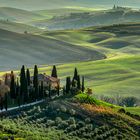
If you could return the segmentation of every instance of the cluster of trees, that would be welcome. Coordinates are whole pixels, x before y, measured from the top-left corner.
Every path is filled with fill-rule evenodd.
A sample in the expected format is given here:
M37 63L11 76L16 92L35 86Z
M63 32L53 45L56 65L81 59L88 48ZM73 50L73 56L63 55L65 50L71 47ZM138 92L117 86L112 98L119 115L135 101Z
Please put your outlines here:
M9 86L10 90L9 92L6 92L4 97L0 97L0 106L2 111L5 107L6 111L9 105L16 105L20 107L22 104L26 104L32 102L36 102L34 101L40 100L46 97L46 96L50 97L57 93L57 94L59 97L60 87L59 83L56 89L52 89L51 86L51 82L46 88L46 85L44 85L44 81L40 81L38 76L39 74L37 65L35 65L32 80L31 78L29 69L25 69L25 68L24 64L21 69L20 74L18 78L17 79L15 75L12 70L11 72L10 79L10 84L8 83L8 79L9 81L7 74L5 77L5 85ZM63 94L69 93L74 94L80 91L84 92L85 88L84 83L84 76L80 76L78 73L77 68L75 68L74 74L73 78L69 77L66 78L66 84L63 89ZM57 70L55 65L54 64L52 71L51 77L53 77L57 78Z
M8 82L9 80L7 75L6 73L5 80L5 85L10 88L10 92L5 92L5 94L4 96L0 96L0 109L3 110L5 108L7 111L9 103L10 104L17 104L20 108L21 104L24 104L36 101L44 98L45 96L46 89L44 85L43 81L39 82L38 75L38 68L36 64L34 68L33 80L31 80L30 71L28 68L26 71L24 64L21 69L19 77L18 76L17 80L12 70L11 72L10 79L10 85ZM57 71L56 66L53 66L52 72L51 76L57 78ZM51 86L49 86L49 89L47 89L49 92L49 96L51 96Z
M81 77L78 73L77 68L75 68L74 75L72 79L71 78L70 76L66 78L66 85L64 89L64 92L67 93L75 93L79 91L80 91L84 92L85 88L84 81L84 76Z

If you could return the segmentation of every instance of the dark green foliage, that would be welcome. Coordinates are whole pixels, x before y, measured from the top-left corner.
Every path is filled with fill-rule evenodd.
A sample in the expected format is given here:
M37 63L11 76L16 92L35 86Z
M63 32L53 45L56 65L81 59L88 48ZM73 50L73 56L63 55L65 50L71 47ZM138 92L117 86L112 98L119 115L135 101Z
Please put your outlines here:
M53 67L51 76L57 78L58 77L57 74L57 70L55 64Z
M27 102L28 97L27 92L27 80L25 72L25 66L23 65L21 69L20 76L20 93L23 100L23 103Z
M51 98L51 84L49 84L48 90L49 94L49 98Z
M77 80L78 74L77 68L76 67L74 71L74 75L73 79L76 80Z
M10 90L10 95L12 99L16 99L16 87L14 75L12 73L11 77Z
M7 74L6 72L5 79L5 85L8 85L8 79Z
M38 96L39 92L38 89L39 91L38 87L39 89L38 76L38 69L36 64L34 68L34 73L33 82L35 93L35 99L38 99L39 95Z
M85 88L84 82L86 82L84 80L84 76L82 76L82 92L84 92Z
M4 103L4 107L7 112L8 106L8 93L6 93L5 96Z
M66 93L69 93L71 88L71 79L72 78L68 77L66 79Z
M122 108L117 111L120 113L125 113L126 112L124 108Z
M0 109L3 110L4 106L4 101L3 97L0 97Z
M27 81L27 85L30 86L30 72L28 68L26 72Z
M39 87L39 97L41 100L44 96L44 86L43 81L41 81L41 85Z
M77 77L77 89L79 89L80 91L81 87L81 82L79 74Z
M122 101L122 105L124 105L128 107L134 107L137 103L138 99L135 97L125 97L127 98L123 98Z

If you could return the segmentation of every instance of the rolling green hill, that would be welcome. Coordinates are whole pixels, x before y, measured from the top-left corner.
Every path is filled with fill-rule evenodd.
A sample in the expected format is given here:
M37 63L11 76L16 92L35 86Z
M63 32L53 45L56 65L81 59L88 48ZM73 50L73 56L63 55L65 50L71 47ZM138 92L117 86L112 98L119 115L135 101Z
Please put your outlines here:
M23 10L9 7L0 7L0 19L2 20L6 20L20 22L28 22L33 20L38 19L38 20L43 18L44 17L40 15L32 12L30 11Z
M0 69L2 70L19 68L21 65L25 64L29 66L32 65L37 64L41 65L46 64L50 64L65 63L79 61L96 60L105 58L105 55L104 55L93 49L81 47L82 46L74 45L58 40L52 38L44 37L38 35L24 34L20 34L0 29L0 50L1 48L0 55L1 64Z
M47 17L45 18L50 19L54 17L63 16L68 15L72 13L81 13L95 11L99 9L93 9L95 8L92 9L88 8L90 9L86 8L74 7L76 8L72 7L67 7L65 8L55 9L41 10L33 11L33 12L41 15Z
M127 24L125 25L118 25L110 26L95 28L90 28L78 30L63 31L59 31L47 32L43 34L43 36L52 37L52 36L56 39L62 40L69 43L85 47L86 48L92 48L107 56L107 59L95 62L91 61L87 62L75 63L58 66L59 72L60 77L64 80L64 79L67 74L72 75L75 66L78 68L81 75L85 75L86 79L86 86L93 88L94 94L98 95L115 96L134 96L139 98L139 90L140 92L139 84L140 76L139 69L140 71L139 63L139 59L140 49L139 45L140 41L139 36L140 24ZM49 71L42 67L42 71Z
M107 10L91 11L79 12L80 13L74 12L70 12L72 13L66 12L66 14L63 14L62 16L62 11L64 10L64 13L65 13L65 9L61 9L61 13L60 11L57 12L61 14L59 16L55 16L51 19L40 20L31 22L33 25L40 26L46 28L47 28L50 30L58 30L73 29L77 29L85 27L98 26L102 26L116 24L128 23L135 22L140 22L140 11L138 10L134 10L130 8L117 7L119 8L116 8Z
M40 29L36 27L24 24L20 23L13 22L5 20L1 20L0 23L0 29L2 29L14 32L19 33L24 33L25 31L31 34L31 33L34 34L40 32L38 33L45 31L42 29Z

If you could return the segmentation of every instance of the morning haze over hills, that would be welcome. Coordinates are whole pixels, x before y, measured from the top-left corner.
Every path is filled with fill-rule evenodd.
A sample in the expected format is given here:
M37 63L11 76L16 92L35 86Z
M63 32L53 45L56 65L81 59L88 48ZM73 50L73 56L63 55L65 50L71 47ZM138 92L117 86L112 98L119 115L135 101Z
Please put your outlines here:
M140 0L45 0L0 0L0 119L0 140L126 140L130 139L139 140L140 138L140 61Z
M85 0L52 0L39 0L41 1L35 0L4 0L0 0L1 7L12 7L24 9L28 10L32 10L49 9L55 9L67 7L81 7L98 8L108 8L115 4L117 5L126 6L137 8L139 8L140 2L139 0L132 0L134 1L128 0Z

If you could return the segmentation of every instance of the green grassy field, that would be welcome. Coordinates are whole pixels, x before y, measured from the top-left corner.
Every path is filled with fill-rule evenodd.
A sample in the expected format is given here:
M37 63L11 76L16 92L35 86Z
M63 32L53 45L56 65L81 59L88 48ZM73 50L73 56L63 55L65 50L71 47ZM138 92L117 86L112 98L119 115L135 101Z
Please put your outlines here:
M1 20L0 23L0 29L2 29L14 32L19 33L20 33L24 34L25 30L27 33L33 34L37 34L39 31L39 33L45 31L42 29L40 29L36 27L28 25L22 23L18 23L5 20Z
M74 54L62 56L61 59L66 60L68 56L74 59L79 57L79 61L75 63L75 62L71 63L71 61L66 61L68 62L63 61L63 64L57 66L58 70L58 74L62 81L62 85L64 85L66 76L72 76L74 68L77 67L79 71L80 75L84 75L86 80L86 86L92 88L95 95L99 96L103 95L110 96L133 96L139 98L139 93L140 89L139 85L140 75L140 71L139 73L140 68L139 64L140 62L139 35L136 31L140 30L140 24L129 24L127 25L113 26L94 28L90 28L78 30L65 31L61 31L45 32L41 35L43 38L31 36L29 40L39 40L42 44L42 40L44 45L44 41L50 50L55 45L60 46L59 47L63 45L63 49L67 49L71 47L77 52L74 48L78 45L80 49L87 49L85 50L91 49L93 52L87 51L93 58L99 56L93 51L97 51L100 53L105 55L108 58L104 60L80 62L85 60L84 58L87 54L83 50L84 54L79 53L80 56L75 57ZM50 74L51 68L42 64L40 67L40 72ZM44 64L48 64L48 60L51 60L52 57L47 57L47 59L41 58L40 57L40 61L45 60ZM33 44L31 49L37 49ZM39 46L41 51L46 49ZM26 36L19 37L25 40ZM117 47L119 42L121 44L121 47ZM135 29L132 32L131 28ZM59 55L57 50L57 56ZM119 28L121 30L116 30ZM27 41L27 46L29 44ZM51 62L50 64L54 65ZM30 59L31 61L34 59ZM48 49L47 52L48 54Z
M81 75L85 75L86 79L86 86L91 87L96 95L122 96L134 96L139 98L139 93L140 89L139 85L140 75L140 65L139 67L140 60L139 53L140 55L139 42L140 42L139 37L138 31L140 30L140 24L121 25L119 26L115 25L111 27L109 25L108 27L90 28L78 30L62 31L46 32L41 35L48 37L52 37L57 40L63 40L64 42L68 42L72 44L79 45L86 48L91 48L98 51L103 54L107 56L107 59L103 60L95 61L81 62L69 64L65 64L58 67L59 76L64 80L66 75L72 75L74 67L78 68ZM45 71L45 68L41 68L42 72ZM131 30L132 27L135 30Z
M34 13L33 12L20 9L8 7L0 7L0 19L2 20L6 20L8 19L10 21L14 21L22 23L27 22L34 20L44 19L42 18L44 17L38 14Z

